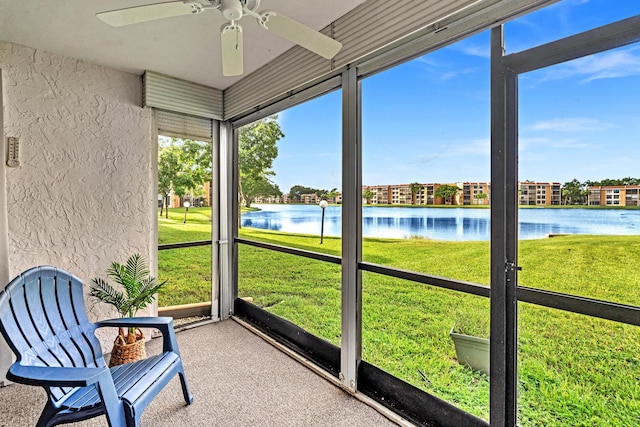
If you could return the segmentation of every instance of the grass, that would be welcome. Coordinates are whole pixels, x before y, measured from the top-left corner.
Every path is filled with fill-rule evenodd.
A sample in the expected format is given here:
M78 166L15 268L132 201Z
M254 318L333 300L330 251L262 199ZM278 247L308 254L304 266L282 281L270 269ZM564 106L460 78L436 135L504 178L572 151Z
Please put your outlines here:
M640 334L636 327L523 303L519 303L519 423L523 426L640 426ZM475 319L481 323L489 318L489 299L459 293L363 271L363 358L406 381L483 418L488 419L489 377L459 365L448 333L458 318ZM635 305L640 305L640 279L634 266L640 258L640 236L563 236L550 239L520 241L521 285ZM239 245L239 296L252 296L256 304L335 344L340 344L340 266L248 246ZM362 256L366 261L483 284L489 284L489 244L485 242L444 242L421 239L364 239ZM197 251L208 252L208 247L190 249L189 255L181 250L160 252L160 272L173 281L183 283L175 288L192 290L198 287L192 277L207 276L199 271L210 271L210 254L197 255ZM242 237L340 256L340 238L326 237L322 246L317 237L243 228L240 232ZM202 232L197 221L184 228L179 215L174 223L160 223L160 234L182 232L172 238L183 236L193 227L195 236ZM203 291L193 293L207 301L211 283L203 279ZM163 270L163 265L172 268L181 264L188 270Z
M160 293L158 299L159 306L167 306L207 301L211 301L211 246L203 246L170 250L158 251L158 281L167 281ZM169 219L164 216L158 218L158 226L159 244L164 244L203 240L211 240L211 208L190 208L187 214L187 223L184 222L185 212L184 208L169 209Z
M211 208L205 207L199 208L190 208L187 213L185 222L185 208L179 208L169 209L169 218L167 219L164 212L162 216L159 216L158 223L158 243L163 244L202 240L211 240Z

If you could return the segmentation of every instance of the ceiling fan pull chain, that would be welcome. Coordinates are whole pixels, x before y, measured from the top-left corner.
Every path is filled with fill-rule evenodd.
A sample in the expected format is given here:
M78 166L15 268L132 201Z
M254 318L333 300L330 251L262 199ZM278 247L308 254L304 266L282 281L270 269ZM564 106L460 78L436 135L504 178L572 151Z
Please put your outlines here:
M235 31L236 35L236 42L235 49L236 51L240 50L240 31L239 29ZM235 26L235 22L233 21L232 20L232 25Z

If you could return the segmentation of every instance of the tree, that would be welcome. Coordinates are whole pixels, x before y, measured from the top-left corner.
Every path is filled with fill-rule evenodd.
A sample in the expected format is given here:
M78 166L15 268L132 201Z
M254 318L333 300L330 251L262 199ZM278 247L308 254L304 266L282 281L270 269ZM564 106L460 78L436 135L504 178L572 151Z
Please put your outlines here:
M302 197L301 196L305 194L316 194L318 197L327 196L329 192L326 190L321 189L317 189L300 185L294 185L289 192L289 198L298 202L300 202ZM335 191L337 192L337 189L333 189L332 192Z
M600 181L586 181L587 186L609 186L632 185L640 185L640 178L627 177L620 179L612 179L608 178Z
M168 219L168 207L169 197L171 193L181 198L190 191L192 192L203 186L206 181L211 179L211 146L207 142L173 138L160 138L159 143L158 172L158 190L163 196L163 205L160 212L161 216L163 207L167 209L165 213Z
M476 204L482 204L481 200L487 199L488 195L487 193L477 193L474 195L474 199L476 199Z
M160 214L162 217L163 209L167 207L166 214L168 219L168 208L169 196L173 187L173 182L180 169L179 152L172 146L170 147L162 148L159 150L158 169L158 192L163 195Z
M374 194L371 190L366 190L362 192L362 197L366 202L368 204L370 203L372 198L373 198Z
M197 207L204 206L203 202L205 194L205 190L204 186L199 186L194 189L190 190L187 194L187 196L190 196L192 201L192 205L193 207Z
M319 197L324 200L331 199L333 198L335 202L335 199L340 193L337 188L333 188L329 191L324 191L323 189Z
M416 204L416 194L423 189L423 185L419 183L415 182L409 184L411 192L412 198L411 202L412 204Z
M239 201L249 208L252 199L250 193L258 189L265 190L267 182L277 189L268 177L276 175L272 170L273 162L278 154L277 141L284 137L277 120L277 114L244 126L239 130L238 153L239 181Z
M573 179L572 181L564 183L562 187L562 193L563 204L567 205L572 204L586 204L587 200L588 192L587 183L582 183L576 179Z
M244 202L246 207L249 208L251 201L260 196L280 196L282 193L278 186L267 178L265 177L259 177L256 179L251 178L245 179L243 186Z
M445 204L452 204L453 199L459 191L458 187L454 185L443 184L438 187L434 192L434 196L442 198Z

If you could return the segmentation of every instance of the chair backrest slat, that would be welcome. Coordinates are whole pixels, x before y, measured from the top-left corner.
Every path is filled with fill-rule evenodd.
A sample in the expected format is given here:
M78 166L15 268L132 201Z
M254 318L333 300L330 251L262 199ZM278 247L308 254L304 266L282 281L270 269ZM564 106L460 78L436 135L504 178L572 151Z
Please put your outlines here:
M29 316L33 325L33 328L39 339L39 343L35 347L38 352L39 357L49 366L71 366L65 363L71 360L59 349L58 342L47 320L42 298L41 293L41 288L46 288L46 282L41 287L41 279L35 278L31 281L30 286L25 286L25 301Z
M10 300L11 294L8 292L0 292L0 317L2 321L2 326L6 333L6 336L11 336L10 340L5 337L15 353L20 354L26 354L30 349L30 345L23 336L11 305Z
M53 350L58 357L65 361L62 365L78 367L82 366L82 359L78 353L77 348L70 339L67 331L62 321L58 307L55 287L49 286L41 287L41 295L44 313L46 317L49 326L57 342L52 345Z
M56 360L49 354L36 329L27 303L26 286L33 285L34 279L37 283L37 278L30 277L19 283L20 286L14 287L9 290L11 297L9 303L23 338L28 344L29 348L22 356L25 364L37 366L59 366Z
M79 322L80 328L84 342L89 349L86 353L86 355L91 356L91 360L87 357L87 366L104 366L104 361L101 346L95 336L95 328L92 322L90 322L87 316L84 303L84 299L82 283L76 277L71 277L70 281L72 284L72 294L71 296L76 318Z
M56 300L61 317L67 330L68 335L75 349L71 348L68 350L74 351L81 361L81 366L91 367L95 366L92 348L87 342L75 312L78 303L74 304L72 296L76 287L81 293L81 282L74 283L70 275L60 273L52 283L55 288L57 298ZM80 309L84 310L84 304L82 301Z

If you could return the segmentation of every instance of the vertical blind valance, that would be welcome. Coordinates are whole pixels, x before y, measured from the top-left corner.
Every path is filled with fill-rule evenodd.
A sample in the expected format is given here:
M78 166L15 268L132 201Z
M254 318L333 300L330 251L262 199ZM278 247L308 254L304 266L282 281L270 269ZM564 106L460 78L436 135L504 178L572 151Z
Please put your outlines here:
M179 138L185 138L202 141L212 142L213 119L199 117L178 113L161 110L156 110L156 121L159 134Z
M194 116L220 120L223 116L223 92L217 89L150 71L146 71L143 78L143 100L144 106Z

